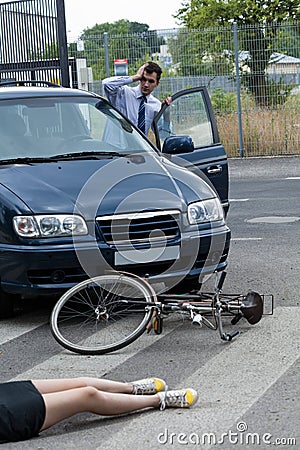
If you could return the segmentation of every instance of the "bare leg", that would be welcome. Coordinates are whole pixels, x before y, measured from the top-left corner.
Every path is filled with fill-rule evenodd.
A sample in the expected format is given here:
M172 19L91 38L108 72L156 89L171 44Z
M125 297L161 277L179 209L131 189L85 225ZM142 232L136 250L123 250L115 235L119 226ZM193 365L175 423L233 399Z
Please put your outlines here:
M63 391L43 394L46 408L46 415L42 430L43 430L75 414L83 412L89 412L101 415L117 415L127 413L145 408L154 407L159 407L160 403L160 399L158 395L139 396L106 392L103 392L94 387L89 386Z
M80 378L60 379L32 380L32 382L41 394L51 393L64 391L72 389L85 387L90 386L102 391L116 393L124 393L131 394L133 391L133 387L131 384L102 379L95 378L89 377L78 377Z

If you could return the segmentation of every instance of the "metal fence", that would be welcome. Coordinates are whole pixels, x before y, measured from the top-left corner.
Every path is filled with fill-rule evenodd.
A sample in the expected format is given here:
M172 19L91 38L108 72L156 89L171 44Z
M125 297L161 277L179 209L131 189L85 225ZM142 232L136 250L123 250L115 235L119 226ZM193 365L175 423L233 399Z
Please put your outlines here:
M163 76L155 94L160 98L185 88L202 85L208 86L218 123L221 139L227 150L229 156L293 155L300 153L300 24L296 23L242 26L233 25L225 27L191 30L181 28L169 30L160 30L124 35L90 35L86 30L77 42L69 43L69 56L86 58L88 66L92 68L93 79L89 83L90 90L103 94L101 81L105 76L114 75L114 59L127 59L129 74L134 74L140 65L149 60L157 61L163 67Z
M0 4L0 80L22 81L27 80L45 80L59 83L65 86L69 86L69 69L65 25L64 0L19 0Z

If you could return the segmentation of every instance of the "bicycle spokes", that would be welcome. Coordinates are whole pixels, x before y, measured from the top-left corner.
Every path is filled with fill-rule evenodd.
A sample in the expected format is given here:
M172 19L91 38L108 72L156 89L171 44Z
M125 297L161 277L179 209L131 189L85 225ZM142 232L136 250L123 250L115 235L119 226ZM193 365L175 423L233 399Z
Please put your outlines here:
M230 316L232 325L237 324L243 318L251 325L257 324L264 314L273 314L273 295L265 296L251 290L246 295L224 294L222 289L226 273L216 274L216 280L214 292L192 292L184 294L157 294L147 281L131 274L115 272L86 280L73 287L62 296L54 307L51 316L51 330L56 340L65 348L82 354L102 354L121 349L135 340L145 332L153 330L155 334L161 334L164 320L169 314L178 312L182 317L187 316L192 323L200 328L204 325L213 330L218 330L222 340L230 341L240 332L236 330L225 332L223 326L223 320L225 316ZM265 297L271 297L271 312L265 312Z

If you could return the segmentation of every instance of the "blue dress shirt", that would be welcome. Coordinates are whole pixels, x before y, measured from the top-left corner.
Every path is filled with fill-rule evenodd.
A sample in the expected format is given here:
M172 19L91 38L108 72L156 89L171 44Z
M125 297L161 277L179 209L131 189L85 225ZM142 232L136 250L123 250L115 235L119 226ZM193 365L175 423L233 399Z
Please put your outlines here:
M131 121L137 126L138 124L138 112L142 95L139 85L135 87L128 86L133 82L132 77L128 76L118 76L104 79L102 82L105 94L109 101ZM147 103L145 103L145 133L147 136L154 118L161 108L161 102L151 94L145 97L147 98Z

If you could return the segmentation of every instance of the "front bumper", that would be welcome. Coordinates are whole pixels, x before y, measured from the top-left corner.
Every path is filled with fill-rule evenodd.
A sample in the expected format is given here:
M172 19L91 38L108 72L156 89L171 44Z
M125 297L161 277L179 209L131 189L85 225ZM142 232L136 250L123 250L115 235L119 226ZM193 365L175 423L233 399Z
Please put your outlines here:
M77 243L74 250L74 244L57 245L21 246L0 246L0 252L1 288L4 292L21 295L24 299L40 296L52 296L59 295L77 283L89 277L100 275L108 271L117 270L131 272L143 277L147 275L151 283L163 283L167 286L173 287L184 278L194 278L224 269L226 265L230 242L230 230L224 225L215 230L211 229L201 232L187 233L181 236L180 240L174 242L167 247L177 246L180 250L179 257L175 260L159 260L151 262L136 263L132 261L128 264L116 265L116 250L103 243Z

